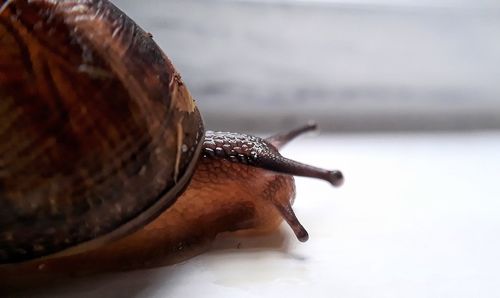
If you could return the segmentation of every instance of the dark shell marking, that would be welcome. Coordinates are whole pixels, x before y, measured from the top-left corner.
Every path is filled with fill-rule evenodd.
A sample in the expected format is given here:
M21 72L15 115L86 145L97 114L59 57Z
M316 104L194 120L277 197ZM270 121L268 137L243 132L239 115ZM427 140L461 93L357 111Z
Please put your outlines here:
M113 243L108 243L135 231L127 244L142 252L145 244L140 235L157 238L156 234L147 231L148 223L159 216L167 221L161 232L164 239L207 238L199 224L194 224L190 230L183 229L186 222L182 217L172 223L167 210L184 191L184 198L191 196L194 205L182 206L183 210L211 211L206 220L220 226L208 226L206 231L212 236L221 231L245 228L255 214L266 213L268 202L291 226L300 241L307 241L307 233L292 212L290 199L295 194L292 175L320 178L338 187L344 179L340 171L329 171L302 164L281 156L277 150L296 136L315 127L310 125L265 139L243 134L218 132L204 132L201 117L185 85L171 63L150 37L122 12L106 0L12 0L4 2L0 9L0 264L27 261L50 255L64 264L65 258L111 250L102 258L114 258ZM214 195L219 195L221 203L205 208ZM194 184L185 192L197 164ZM270 216L274 228L279 218ZM177 250L175 244L161 250ZM199 214L193 213L190 218L199 219ZM247 202L236 201L244 197Z
M174 202L189 180L204 133L200 116L177 73L168 59L146 33L108 1L92 0L49 1L45 0L15 0L4 2L0 12L0 263L19 262L55 253L85 243L95 245L131 232L149 221Z

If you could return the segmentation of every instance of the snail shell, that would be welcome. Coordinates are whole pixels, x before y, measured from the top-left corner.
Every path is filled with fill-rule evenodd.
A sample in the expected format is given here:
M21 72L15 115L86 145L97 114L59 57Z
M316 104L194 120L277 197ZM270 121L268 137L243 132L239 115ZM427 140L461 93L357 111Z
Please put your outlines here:
M84 250L131 232L148 222L173 203L187 185L195 165L204 133L202 121L194 102L171 63L147 34L110 2L98 0L60 1L36 0L15 0L4 2L0 13L0 263L19 262L59 252L68 248Z
M344 179L340 171L329 171L302 164L281 156L278 150L295 137L316 127L312 124L264 139L244 134L204 131L200 114L189 92L171 63L150 37L122 12L106 0L8 0L0 7L0 282L9 282L9 278L39 273L75 271L89 272L149 266L151 259L164 263L167 255L179 260L200 252L220 233L243 230L266 232L275 229L284 218L300 241L307 241L308 235L291 208L295 194L293 175L320 178L338 187Z

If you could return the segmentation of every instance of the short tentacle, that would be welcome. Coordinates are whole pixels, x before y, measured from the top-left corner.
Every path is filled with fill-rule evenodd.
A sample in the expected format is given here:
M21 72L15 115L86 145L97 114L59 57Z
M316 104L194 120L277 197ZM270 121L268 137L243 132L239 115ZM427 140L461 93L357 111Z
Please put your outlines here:
M274 204L275 207L291 228L299 241L304 242L306 242L309 238L308 232L307 231L302 225L299 221L294 212L289 202L288 201L286 205L280 204Z
M292 175L322 179L337 187L342 185L344 180L343 174L337 170L328 170L301 163L284 157L279 153L278 149L281 148L296 137L306 132L317 129L316 123L308 123L308 124L284 133L277 134L266 139L244 134L224 132L216 132L208 131L205 136L205 140L203 146L203 158L223 159L231 162L244 164L279 174ZM303 242L307 241L309 237L307 232L297 218L291 206L292 200L281 200L271 197L270 201L292 229L299 240Z

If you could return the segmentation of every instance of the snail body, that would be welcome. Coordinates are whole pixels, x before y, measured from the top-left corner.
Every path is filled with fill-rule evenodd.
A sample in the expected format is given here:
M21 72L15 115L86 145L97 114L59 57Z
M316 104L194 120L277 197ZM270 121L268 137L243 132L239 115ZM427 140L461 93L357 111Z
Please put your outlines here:
M154 263L168 263L188 257L205 249L218 233L242 230L265 231L275 229L284 217L301 242L307 240L307 233L290 209L296 194L292 175L315 177L339 186L343 178L341 172L322 170L287 159L279 154L278 149L296 136L315 127L309 125L265 139L244 134L205 131L200 113L186 86L170 61L148 34L111 3L104 0L75 0L59 1L37 0L4 0L0 10L0 265L1 270L66 272L69 264L74 272L135 268Z

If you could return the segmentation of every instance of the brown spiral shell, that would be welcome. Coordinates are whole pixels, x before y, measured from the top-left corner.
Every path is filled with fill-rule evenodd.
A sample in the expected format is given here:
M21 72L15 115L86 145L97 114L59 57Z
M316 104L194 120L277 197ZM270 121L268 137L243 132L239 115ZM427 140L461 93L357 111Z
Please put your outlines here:
M199 153L204 128L197 108L171 63L151 38L120 10L106 0L12 0L3 2L0 11L0 263L20 262L64 251L85 249L131 232L150 221L171 204L187 185Z

